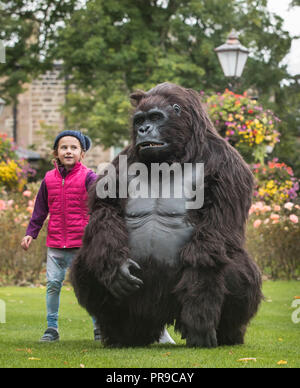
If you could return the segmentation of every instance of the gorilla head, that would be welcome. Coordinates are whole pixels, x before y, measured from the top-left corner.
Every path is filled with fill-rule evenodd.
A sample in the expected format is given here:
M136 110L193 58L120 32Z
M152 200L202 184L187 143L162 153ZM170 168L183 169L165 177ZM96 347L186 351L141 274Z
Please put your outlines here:
M130 96L133 106L136 108L133 115L133 139L132 143L135 147L135 153L136 159L145 162L170 162L177 161L185 162L194 161L195 157L199 150L198 148L203 142L207 130L213 131L212 126L204 110L200 101L200 97L197 92L169 83L163 83L146 92L142 91L137 91Z

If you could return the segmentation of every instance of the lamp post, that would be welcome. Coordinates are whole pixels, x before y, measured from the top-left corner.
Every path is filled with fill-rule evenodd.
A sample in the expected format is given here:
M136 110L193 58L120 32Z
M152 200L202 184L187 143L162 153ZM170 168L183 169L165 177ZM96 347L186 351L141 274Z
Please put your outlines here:
M225 76L233 79L233 83L235 84L238 78L241 77L243 71L249 54L249 50L246 47L242 46L238 39L238 33L233 29L229 35L226 43L222 45L215 49L215 53L216 52ZM234 86L230 83L229 86L231 90Z
M1 98L0 99L0 117L2 113L5 105L5 101Z

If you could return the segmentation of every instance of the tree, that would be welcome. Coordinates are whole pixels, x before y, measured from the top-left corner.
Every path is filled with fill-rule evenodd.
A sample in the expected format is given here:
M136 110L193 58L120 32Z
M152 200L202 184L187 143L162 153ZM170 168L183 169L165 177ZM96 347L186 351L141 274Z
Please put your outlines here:
M271 108L281 119L280 112L285 110L280 107L288 93L287 89L282 90L281 82L290 78L285 65L280 64L290 48L291 38L283 28L283 20L278 16L270 14L266 7L268 0L147 0L62 0L0 1L0 39L5 40L7 64L0 64L0 76L4 81L0 86L0 96L16 104L18 94L22 92L25 83L51 67L54 59L62 59L64 63L64 75L72 86L64 109L69 127L86 129L96 143L100 142L106 146L122 144L129 136L129 119L130 105L128 99L130 92L138 88L147 90L159 82L170 81L199 90L223 92L228 85L213 49L225 41L233 26L240 32L240 41L252 50L237 93L243 92L250 87L258 92L260 103L267 107L272 96L276 99ZM289 144L294 144L295 130L288 130ZM296 104L296 97L289 101Z
M279 131L281 134L280 144L276 147L276 153L272 154L277 156L281 161L293 167L296 176L300 177L300 155L299 151L300 143L300 112L299 108L300 104L300 75L292 77L290 84L284 86L276 91L276 99L277 103L276 107L277 113L281 120L279 127Z
M0 76L2 79L0 85L0 95L9 102L17 103L17 97L24 89L24 84L28 82L34 77L52 67L53 60L52 49L55 44L57 33L57 25L68 18L75 8L76 0L65 0L61 1L57 0L8 0L4 1L0 1L0 39L5 42L6 50L6 64L0 64Z
M300 0L292 0L291 2L291 6L300 6Z
M86 128L96 142L101 142L105 145L119 144L128 137L128 113L129 109L128 96L131 91L138 88L148 89L160 82L169 81L199 90L212 91L223 91L227 84L213 49L224 42L233 26L241 33L240 40L251 49L252 54L248 61L240 91L249 87L257 89L262 100L268 100L274 89L279 89L281 80L289 78L285 65L278 66L290 48L291 40L289 35L282 27L283 20L278 16L270 14L266 7L266 0L203 0L172 1L160 0L143 1L139 0L89 0L83 8L74 12L66 24L60 31L56 55L64 61L64 73L70 76L70 81L75 87L69 97L65 111L70 127Z

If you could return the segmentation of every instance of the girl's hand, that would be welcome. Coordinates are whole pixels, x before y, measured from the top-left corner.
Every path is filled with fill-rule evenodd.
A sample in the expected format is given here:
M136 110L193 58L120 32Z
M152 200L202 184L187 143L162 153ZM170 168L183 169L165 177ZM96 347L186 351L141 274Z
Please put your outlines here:
M22 239L21 246L26 252L28 250L33 239L32 237L28 235L29 236L26 236Z

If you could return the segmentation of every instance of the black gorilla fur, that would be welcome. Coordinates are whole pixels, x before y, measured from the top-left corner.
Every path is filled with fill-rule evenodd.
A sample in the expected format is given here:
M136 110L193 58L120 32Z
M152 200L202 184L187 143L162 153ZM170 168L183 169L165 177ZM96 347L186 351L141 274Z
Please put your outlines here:
M83 240L83 245L72 265L71 278L78 301L99 323L103 340L106 345L121 346L142 346L150 344L158 340L165 325L175 323L175 328L186 340L188 346L210 347L243 343L247 324L256 313L262 297L260 271L244 249L245 226L252 198L253 180L251 172L237 151L218 135L207 115L197 92L173 84L163 83L147 92L138 91L130 96L137 112L148 112L152 109L157 109L168 118L159 130L160 139L171 147L171 152L164 154L161 161L169 163L192 163L203 162L205 170L205 194L203 207L197 210L187 210L184 222L193 225L193 233L178 254L175 265L164 261L164 257L149 255L146 259L132 258L140 267L128 265L128 259L132 257L126 213L127 199L100 199L96 195L96 183L90 193L90 204L91 216ZM132 282L131 292L120 300L113 296L113 286L120 277L120 269L125 262L134 276L143 280L143 285ZM127 155L129 165L142 159L136 143L139 135L134 124L131 144L120 154ZM118 168L118 156L113 163Z

